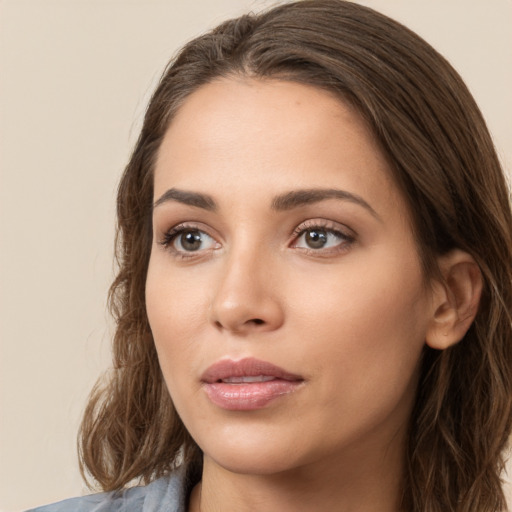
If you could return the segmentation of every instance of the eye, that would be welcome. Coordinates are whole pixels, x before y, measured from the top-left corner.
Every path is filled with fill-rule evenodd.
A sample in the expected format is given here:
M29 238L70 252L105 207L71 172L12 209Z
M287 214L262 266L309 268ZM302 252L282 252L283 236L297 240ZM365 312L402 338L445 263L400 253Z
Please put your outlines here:
M344 238L338 234L324 229L315 228L313 229L308 229L303 232L295 245L296 247L300 247L312 249L320 249L333 247L344 241Z
M217 246L217 242L209 235L203 231L196 228L181 227L177 226L165 234L161 244L176 253L193 253L215 248Z
M303 225L298 227L295 231L296 238L293 244L293 248L304 249L310 251L321 251L323 250L334 251L347 249L354 241L354 237L342 231L338 227L318 225L305 226Z
M214 245L214 240L207 234L198 230L185 230L175 237L173 245L176 250L181 250L189 252L210 248Z

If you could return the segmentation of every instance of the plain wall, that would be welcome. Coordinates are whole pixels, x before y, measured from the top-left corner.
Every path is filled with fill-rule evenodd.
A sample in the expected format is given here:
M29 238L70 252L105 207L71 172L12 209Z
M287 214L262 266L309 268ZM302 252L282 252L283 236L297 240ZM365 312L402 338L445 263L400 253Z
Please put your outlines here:
M75 449L78 424L88 392L101 371L108 366L111 329L105 309L107 289L113 276L112 257L116 184L136 138L147 99L166 62L181 44L222 20L250 9L258 10L271 2L243 0L0 0L0 465L0 512L12 512L86 492L79 475ZM453 63L473 92L487 119L506 169L512 171L512 2L508 0L367 0L362 2L400 20L423 36Z

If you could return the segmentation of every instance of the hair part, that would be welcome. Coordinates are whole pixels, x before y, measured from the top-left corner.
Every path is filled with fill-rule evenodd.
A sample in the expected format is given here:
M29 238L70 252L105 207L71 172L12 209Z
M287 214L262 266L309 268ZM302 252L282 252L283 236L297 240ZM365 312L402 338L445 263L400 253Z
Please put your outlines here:
M427 278L437 276L437 257L457 247L469 253L478 262L484 281L484 292L475 322L461 342L443 352L424 347L416 401L409 428L402 501L403 510L423 512L496 512L506 510L500 479L504 452L512 424L512 263L512 223L509 194L496 152L480 111L460 77L443 57L408 28L368 8L341 0L306 0L282 5L261 14L241 16L188 43L166 69L148 107L141 133L121 181L117 200L118 230L116 253L119 272L110 290L110 306L118 327L113 342L113 370L105 385L95 387L85 413L80 434L80 454L83 474L89 473L104 490L119 489L135 478L147 482L172 470L183 460L197 471L201 463L201 452L177 416L162 377L145 309L145 284L151 247L151 220L153 196L153 168L162 139L176 112L191 93L213 80L235 76L293 81L321 88L352 104L365 120L378 141L410 209L414 232Z

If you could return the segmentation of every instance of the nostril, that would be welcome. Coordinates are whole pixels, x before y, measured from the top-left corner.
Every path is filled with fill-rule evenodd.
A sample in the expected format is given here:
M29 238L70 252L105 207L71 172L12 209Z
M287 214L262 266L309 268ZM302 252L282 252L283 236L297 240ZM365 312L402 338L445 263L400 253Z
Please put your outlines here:
M232 325L228 323L224 324L223 322L218 320L214 321L214 325L216 329L221 330L227 329L231 331L241 333L245 331L245 329L258 326L264 326L268 324L265 320L258 318L254 318L248 320L244 322L240 325Z

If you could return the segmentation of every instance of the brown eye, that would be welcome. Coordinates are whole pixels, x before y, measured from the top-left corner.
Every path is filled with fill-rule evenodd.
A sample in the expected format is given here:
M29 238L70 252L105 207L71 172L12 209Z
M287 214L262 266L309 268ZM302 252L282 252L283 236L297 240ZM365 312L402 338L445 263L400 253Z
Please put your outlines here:
M324 247L327 243L328 239L328 235L325 230L317 229L311 229L304 232L304 241L309 248L316 249L320 249Z
M183 252L196 252L198 251L212 248L215 244L214 239L202 231L194 229L186 229L174 235L173 246L176 251Z
M298 231L294 245L293 243L294 248L311 250L321 252L324 250L333 250L337 248L341 248L348 247L354 241L353 237L346 234L336 229L331 229L330 227L316 226L310 226Z
M199 231L184 231L177 239L177 240L181 246L181 248L187 251L196 251L200 249L202 241L201 234Z

